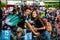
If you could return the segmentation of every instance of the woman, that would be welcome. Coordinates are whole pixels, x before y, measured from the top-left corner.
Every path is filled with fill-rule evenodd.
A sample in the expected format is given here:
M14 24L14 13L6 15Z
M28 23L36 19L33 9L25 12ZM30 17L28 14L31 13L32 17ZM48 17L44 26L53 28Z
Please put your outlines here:
M43 39L46 40L50 40L50 35L48 31L46 29L41 18L40 20L40 17L39 17L37 12L34 10L33 9L31 16L31 21L30 19L31 27L33 25L34 26L34 30L39 32L41 35L39 36L43 36Z

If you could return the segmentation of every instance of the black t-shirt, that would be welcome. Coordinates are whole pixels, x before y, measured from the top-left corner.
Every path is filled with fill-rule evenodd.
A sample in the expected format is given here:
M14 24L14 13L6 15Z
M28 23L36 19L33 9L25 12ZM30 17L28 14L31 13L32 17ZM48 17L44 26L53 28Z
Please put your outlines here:
M18 26L24 29L24 26L26 17L24 16L19 17L23 20L17 24Z
M38 28L45 26L44 25L42 20L41 19L37 19L36 22L37 29Z
M36 27L39 28L44 27L44 24L42 19L37 19L36 22ZM46 30L38 30L38 32L42 33Z
M18 26L24 29L25 21L25 20L29 20L29 16L27 19L25 15L21 15L20 18L21 19L23 20L17 24Z
M45 27L44 26L43 21L42 19L38 19L36 20L32 20L31 19L30 24L37 28ZM42 33L46 30L38 30L38 32Z

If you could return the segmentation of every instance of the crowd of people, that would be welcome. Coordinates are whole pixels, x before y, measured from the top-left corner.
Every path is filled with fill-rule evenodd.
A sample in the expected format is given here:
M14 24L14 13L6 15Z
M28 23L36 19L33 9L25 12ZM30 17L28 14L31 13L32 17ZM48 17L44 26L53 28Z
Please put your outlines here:
M0 30L11 30L11 34L10 35L11 35L10 40L51 40L51 35L54 35L54 34L57 35L57 27L59 26L60 27L60 10L55 8L50 8L48 9L46 7L39 7L39 8L38 7L32 7L31 9L30 7L27 6L24 6L24 7L16 7L16 8L13 8L13 10L9 12L8 12L8 15L4 15L5 14L5 12L1 10L1 8L0 8L0 14L2 14L0 19ZM0 34L1 34L1 31L0 31ZM24 38L23 36L25 36ZM54 29L55 28L55 29ZM1 36L1 35L0 36ZM55 37L56 37L56 36ZM24 39L25 38L25 39Z

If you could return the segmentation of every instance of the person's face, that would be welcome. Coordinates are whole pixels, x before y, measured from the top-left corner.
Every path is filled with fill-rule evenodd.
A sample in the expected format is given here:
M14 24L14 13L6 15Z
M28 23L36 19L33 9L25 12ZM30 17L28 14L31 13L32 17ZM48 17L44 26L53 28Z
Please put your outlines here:
M19 13L21 9L19 7L18 11Z
M34 18L38 17L37 16L37 15L36 11L33 11L32 16Z
M28 14L26 15L30 14L31 11L28 9L25 11L25 14Z

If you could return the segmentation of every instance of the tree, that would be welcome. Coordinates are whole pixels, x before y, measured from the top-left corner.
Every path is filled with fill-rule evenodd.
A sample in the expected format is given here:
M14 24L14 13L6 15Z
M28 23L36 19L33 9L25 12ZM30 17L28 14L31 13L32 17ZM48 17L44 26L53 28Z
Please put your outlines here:
M1 8L6 7L6 4L2 2L1 2L0 6Z

